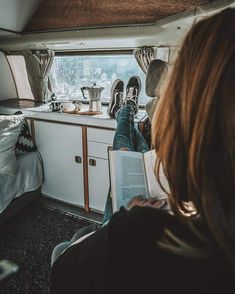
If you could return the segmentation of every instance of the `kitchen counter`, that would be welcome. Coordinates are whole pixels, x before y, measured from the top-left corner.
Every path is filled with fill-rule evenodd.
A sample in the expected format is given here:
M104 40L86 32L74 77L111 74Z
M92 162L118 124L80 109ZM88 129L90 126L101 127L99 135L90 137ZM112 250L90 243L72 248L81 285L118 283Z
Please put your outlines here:
M0 102L0 114L13 114L18 111L21 111L28 118L32 118L42 120L46 120L64 122L82 125L102 127L106 128L115 129L117 124L115 119L110 118L107 113L108 106L102 106L102 114L94 115L86 115L72 114L60 112L52 112L49 108L49 103L43 103L31 101L21 100L10 99L10 100ZM146 116L145 110L140 110L135 118L135 122L137 123L143 120ZM84 110L88 109L88 105L84 105Z

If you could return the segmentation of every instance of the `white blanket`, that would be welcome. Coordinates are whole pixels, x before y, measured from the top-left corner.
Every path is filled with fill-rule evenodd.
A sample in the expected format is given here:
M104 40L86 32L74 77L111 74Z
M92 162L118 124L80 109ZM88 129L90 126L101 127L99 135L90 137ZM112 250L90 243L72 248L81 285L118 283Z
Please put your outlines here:
M15 176L5 175L0 175L0 213L8 206L13 199L18 197L27 192L35 190L41 186L43 178L43 173L42 160L40 154L37 152L31 152L26 154L20 155L17 156L17 170Z

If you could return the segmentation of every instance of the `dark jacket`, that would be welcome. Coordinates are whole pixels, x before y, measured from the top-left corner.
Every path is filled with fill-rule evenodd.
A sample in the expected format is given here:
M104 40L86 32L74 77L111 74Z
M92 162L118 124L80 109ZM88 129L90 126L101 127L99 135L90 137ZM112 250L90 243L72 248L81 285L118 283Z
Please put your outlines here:
M163 233L166 228L184 240L200 247L200 241L193 235L189 229L173 216L159 210L151 208L136 207L128 211L123 208L112 216L110 223L82 242L69 248L55 263L52 269L51 284L51 294L67 293L71 294L76 293L87 294L124 293L194 293L234 293L234 275L222 253L209 254L207 258L198 259L176 255L160 248L158 242L162 237Z

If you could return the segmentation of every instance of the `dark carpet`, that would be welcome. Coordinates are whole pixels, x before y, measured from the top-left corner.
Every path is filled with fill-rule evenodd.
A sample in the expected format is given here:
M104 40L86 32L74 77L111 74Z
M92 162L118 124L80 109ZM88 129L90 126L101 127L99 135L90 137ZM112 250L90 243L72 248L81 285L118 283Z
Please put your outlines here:
M59 243L65 240L69 240L78 229L91 224L92 222L70 215L68 215L57 210L53 210L37 203L31 203L14 216L6 223L0 226L0 259L7 259L16 263L19 267L18 273L14 275L0 285L0 294L48 294L50 286L50 259L53 248Z

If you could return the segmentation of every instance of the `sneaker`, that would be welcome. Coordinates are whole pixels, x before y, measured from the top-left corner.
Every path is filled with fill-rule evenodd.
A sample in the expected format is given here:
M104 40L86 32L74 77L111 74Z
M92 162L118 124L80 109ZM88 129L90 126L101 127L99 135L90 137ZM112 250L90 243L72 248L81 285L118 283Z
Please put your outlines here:
M123 99L124 83L122 80L118 79L114 81L114 82L111 89L111 95L108 110L108 114L111 118L115 118L115 115L116 113L120 108L123 104Z
M132 76L129 80L127 85L126 88L126 94L125 103L129 103L131 101L134 107L135 114L137 114L138 110L138 102L139 94L141 90L141 81L139 77L137 76Z

